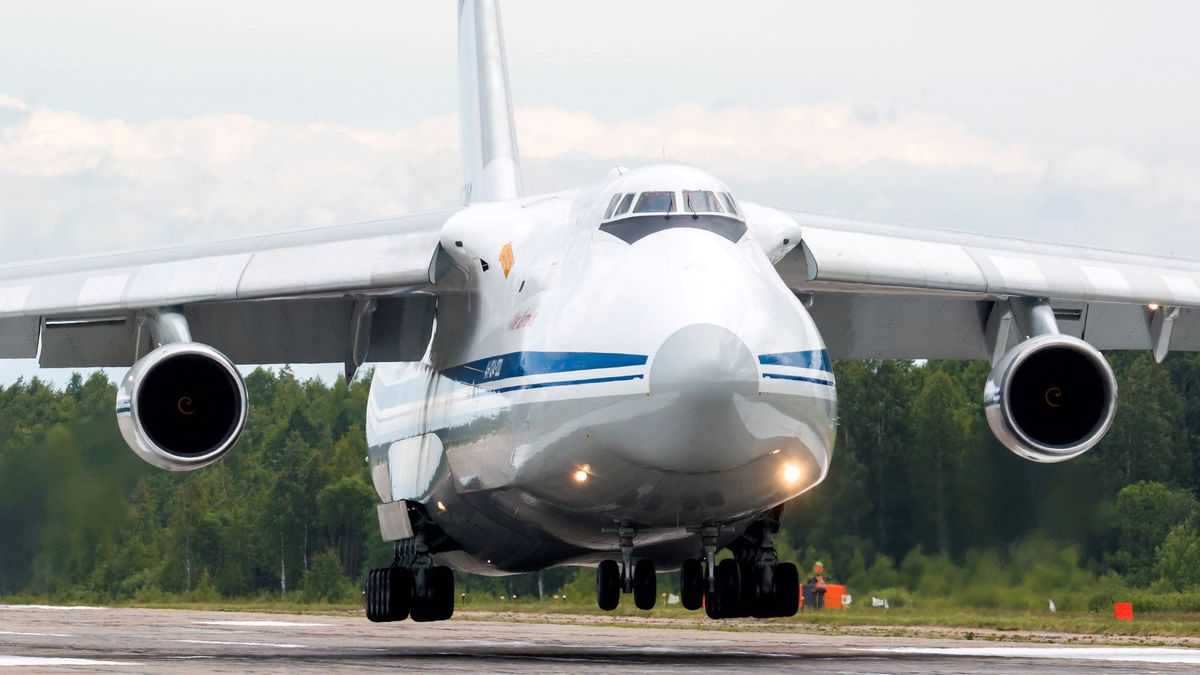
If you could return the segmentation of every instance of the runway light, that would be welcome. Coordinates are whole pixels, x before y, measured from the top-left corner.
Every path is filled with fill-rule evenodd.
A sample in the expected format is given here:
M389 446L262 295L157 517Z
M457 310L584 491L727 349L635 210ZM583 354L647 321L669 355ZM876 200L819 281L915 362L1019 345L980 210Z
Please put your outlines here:
M587 482L590 476L590 466L586 465L582 465L576 469L572 475L573 480L578 484L582 484Z
M783 468L783 479L786 484L793 485L799 481L801 477L801 469L797 464L788 462Z

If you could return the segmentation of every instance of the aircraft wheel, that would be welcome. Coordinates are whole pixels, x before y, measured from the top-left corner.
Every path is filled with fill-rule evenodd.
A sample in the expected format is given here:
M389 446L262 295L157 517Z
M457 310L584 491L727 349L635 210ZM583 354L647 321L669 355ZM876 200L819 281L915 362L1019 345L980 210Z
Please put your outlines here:
M777 616L777 605L774 590L774 578L777 565L771 564L753 565L753 597L749 600L753 603L749 605L751 614L757 618L769 618Z
M613 560L604 560L597 566L596 575L597 603L600 609L607 611L615 610L619 604L621 588L621 576L618 563Z
M379 583L378 579L380 571L379 569L371 569L369 573L364 585L363 595L366 615L368 619L373 622L378 622L382 621L382 613L377 609L377 605L379 596Z
M448 567L438 566L416 570L414 577L414 595L410 615L413 620L419 622L439 621L451 618L454 608L454 580L453 573Z
M779 563L774 572L773 592L775 608L775 616L782 617L788 617L795 616L799 608L800 581L798 569L794 563Z
M656 582L656 573L655 566L652 560L642 559L637 561L634 567L633 592L635 604L640 610L651 610L655 606L657 593Z
M364 601L367 617L371 622L381 622L400 621L408 618L412 595L412 577L410 572L403 568L393 567L374 569L369 572L364 588Z
M439 566L431 570L434 591L433 598L435 606L435 620L449 620L454 613L455 601L455 580L453 572L449 567Z
M411 608L413 585L412 574L410 570L399 567L389 568L387 590L386 611L390 621L401 621L408 618Z
M739 617L739 603L741 592L741 574L737 560L727 559L722 561L717 565L715 591L708 593L705 598L706 613L709 617L715 619Z
M702 562L697 559L688 559L683 562L680 574L681 603L684 608L690 611L699 610L703 604L706 582Z

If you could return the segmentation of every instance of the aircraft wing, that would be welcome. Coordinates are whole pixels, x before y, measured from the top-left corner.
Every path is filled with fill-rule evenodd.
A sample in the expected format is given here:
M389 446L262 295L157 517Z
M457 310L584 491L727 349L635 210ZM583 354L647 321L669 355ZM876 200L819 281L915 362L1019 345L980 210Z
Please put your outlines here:
M1160 360L1170 350L1200 352L1200 262L951 232L906 228L792 213L801 228L802 242L776 264L787 285L813 303L811 310L835 358L996 358L1004 345L1012 345L1014 327L996 310L999 301L1017 297L1050 299L1061 331L1081 338L1101 349L1151 349Z
M453 210L343 226L310 229L214 243L0 266L0 358L38 358L43 367L124 366L148 351L138 318L139 310L182 306L194 339L220 349L237 363L305 363L342 362L356 351L359 358L370 343L374 360L417 360L424 351L432 323L433 297L418 292L429 285L429 271L441 228Z

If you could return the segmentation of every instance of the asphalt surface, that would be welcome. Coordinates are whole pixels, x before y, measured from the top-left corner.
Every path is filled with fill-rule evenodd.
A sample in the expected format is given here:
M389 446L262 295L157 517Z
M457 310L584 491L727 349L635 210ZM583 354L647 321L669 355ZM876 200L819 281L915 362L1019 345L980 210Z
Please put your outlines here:
M771 627L745 632L647 627L621 627L600 621L585 626L502 622L494 615L476 614L441 623L372 624L360 617L127 609L0 606L0 669L18 672L185 673L192 672L321 673L384 670L490 673L697 672L936 673L1121 673L1196 672L1200 667L1200 650L1127 647L1069 647L868 636L836 636L769 631Z

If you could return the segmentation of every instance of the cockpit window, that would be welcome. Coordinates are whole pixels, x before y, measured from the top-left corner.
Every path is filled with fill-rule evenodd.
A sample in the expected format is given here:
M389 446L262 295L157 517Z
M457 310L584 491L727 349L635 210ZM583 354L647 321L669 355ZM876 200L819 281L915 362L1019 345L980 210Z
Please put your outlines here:
M615 208L619 202L622 196L621 194L614 194L611 199L608 205L604 215L605 220L609 219L613 214Z
M634 244L649 235L666 230L681 229L705 230L736 244L745 234L748 228L742 221L724 214L697 214L686 217L666 218L646 215L624 218L604 223L600 226L600 230L608 233L630 244Z
M617 216L627 213L631 206L635 195L632 193L624 195L615 211L612 215Z
M715 194L709 191L689 191L685 190L683 193L684 207L684 212L689 213L707 212L712 213L721 213L726 211L721 206Z
M727 206L731 214L740 214L736 203L731 194L727 192L723 192L721 195L722 199Z
M642 192L639 197L633 213L670 213L674 211L675 197L675 192L663 191Z

